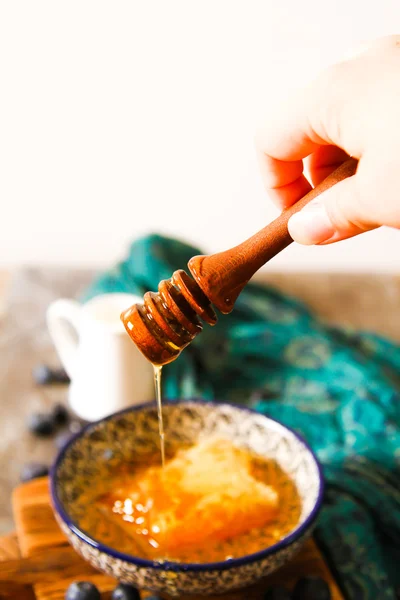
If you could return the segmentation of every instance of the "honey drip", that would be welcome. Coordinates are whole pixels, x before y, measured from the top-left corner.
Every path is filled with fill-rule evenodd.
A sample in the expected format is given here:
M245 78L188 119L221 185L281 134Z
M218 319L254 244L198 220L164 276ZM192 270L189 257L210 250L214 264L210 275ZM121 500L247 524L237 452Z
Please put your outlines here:
M161 461L163 468L165 465L165 439L163 423L162 406L162 395L161 391L162 371L162 366L153 365L154 373L155 394L156 398L158 417L159 432L161 455Z

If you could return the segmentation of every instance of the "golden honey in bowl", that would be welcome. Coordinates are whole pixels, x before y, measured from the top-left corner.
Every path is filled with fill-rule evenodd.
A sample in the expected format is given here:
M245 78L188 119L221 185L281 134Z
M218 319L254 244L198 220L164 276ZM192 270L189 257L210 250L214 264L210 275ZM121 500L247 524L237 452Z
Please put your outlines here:
M277 542L295 528L300 518L301 506L300 498L295 484L274 460L262 458L221 438L207 438L188 448L180 450L161 467L158 455L147 459L145 465L134 469L122 466L110 480L99 483L86 500L87 509L81 526L98 540L121 551L144 558L190 562L214 562L242 556L256 552Z

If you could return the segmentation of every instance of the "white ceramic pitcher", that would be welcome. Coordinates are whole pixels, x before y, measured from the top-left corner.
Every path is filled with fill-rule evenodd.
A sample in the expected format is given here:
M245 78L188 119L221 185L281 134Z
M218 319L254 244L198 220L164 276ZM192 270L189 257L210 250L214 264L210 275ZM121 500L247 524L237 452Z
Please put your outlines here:
M82 305L71 299L58 299L50 305L47 312L47 324L61 361L71 380L69 399L72 410L81 418L91 421L96 420L129 406L154 399L153 367L132 342L126 333L119 317L122 310L143 299L129 294L116 293L100 295Z

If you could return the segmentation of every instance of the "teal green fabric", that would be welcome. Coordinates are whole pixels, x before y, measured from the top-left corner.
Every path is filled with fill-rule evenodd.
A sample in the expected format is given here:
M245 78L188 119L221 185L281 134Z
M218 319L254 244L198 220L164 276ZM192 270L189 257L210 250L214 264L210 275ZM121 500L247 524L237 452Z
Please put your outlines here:
M389 341L374 335L330 328L320 323L303 304L268 287L250 284L243 291L230 315L220 315L216 327L204 326L203 332L164 372L164 396L172 399L198 397L243 403L277 419L298 431L307 439L322 463L327 484L326 495L317 530L317 538L347 598L351 600L395 600L400 577L400 348ZM148 290L156 290L160 279L169 278L174 270L186 267L187 261L201 250L175 240L153 235L132 243L128 257L109 272L100 276L87 291L84 300L101 293L122 291L142 294Z

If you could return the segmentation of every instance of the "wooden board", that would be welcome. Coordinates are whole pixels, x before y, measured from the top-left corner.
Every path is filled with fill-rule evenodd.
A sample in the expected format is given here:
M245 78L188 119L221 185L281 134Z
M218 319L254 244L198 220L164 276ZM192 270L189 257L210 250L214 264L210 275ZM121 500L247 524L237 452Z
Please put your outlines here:
M6 600L64 600L65 592L70 582L78 580L90 580L98 586L104 600L109 600L111 591L116 585L115 580L96 571L75 553L60 530L54 518L50 504L47 478L42 478L20 486L13 492L13 507L17 533L0 539L0 598ZM216 597L220 600L259 600L267 587L280 583L291 589L298 578L307 575L320 575L330 584L333 600L344 600L321 554L313 541L309 541L299 555L290 563L255 587ZM148 594L143 593L143 599Z

